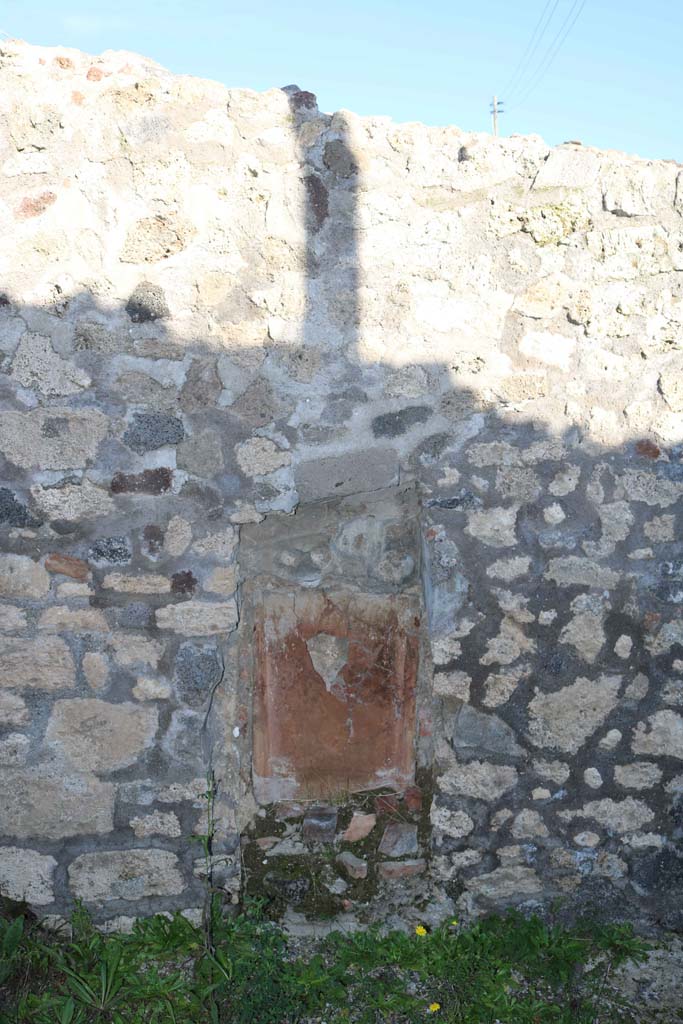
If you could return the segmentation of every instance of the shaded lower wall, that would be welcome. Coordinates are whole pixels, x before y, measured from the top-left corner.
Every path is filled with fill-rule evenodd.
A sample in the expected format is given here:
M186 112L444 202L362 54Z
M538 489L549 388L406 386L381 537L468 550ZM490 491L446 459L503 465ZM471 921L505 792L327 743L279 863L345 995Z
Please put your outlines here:
M193 836L215 830L210 884L234 904L244 892L267 894L276 913L406 921L511 905L588 907L654 927L680 928L683 887L680 841L683 782L683 395L683 240L680 167L528 138L504 139L318 112L313 95L295 88L260 95L176 76L133 54L88 55L3 42L0 54L0 259L0 532L0 891L47 916L67 914L78 897L107 928L159 910L199 912L207 887L205 859Z

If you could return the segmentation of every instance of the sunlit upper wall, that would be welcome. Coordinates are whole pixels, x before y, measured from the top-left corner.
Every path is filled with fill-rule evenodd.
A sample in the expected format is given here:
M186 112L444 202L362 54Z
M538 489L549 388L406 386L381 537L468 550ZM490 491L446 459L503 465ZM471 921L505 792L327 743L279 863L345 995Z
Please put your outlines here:
M330 117L278 90L260 94L175 75L134 54L108 52L96 58L60 48L50 49L3 43L3 73L0 225L4 291L27 312L6 325L1 344L10 358L25 327L50 336L57 355L72 356L79 349L72 322L46 324L42 311L77 295L83 321L104 325L120 339L111 343L110 385L132 359L177 360L195 348L219 353L223 393L218 404L228 406L265 371L277 389L294 372L320 395L359 366L366 391L375 399L430 397L443 427L478 409L493 408L564 432L575 424L600 445L614 445L639 434L671 442L683 437L681 388L674 383L682 358L683 189L678 164L640 160L568 144L550 151L539 137L505 139L340 113ZM125 308L142 280L162 290L164 308L153 322L131 322ZM352 424L327 444L331 452L353 448L358 439ZM320 171L327 175L324 197L309 188ZM156 377L173 375L172 367L156 366Z

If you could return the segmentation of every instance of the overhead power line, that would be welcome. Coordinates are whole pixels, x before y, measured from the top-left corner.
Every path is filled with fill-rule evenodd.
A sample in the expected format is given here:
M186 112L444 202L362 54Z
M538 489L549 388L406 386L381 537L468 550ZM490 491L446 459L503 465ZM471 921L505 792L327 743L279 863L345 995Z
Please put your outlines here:
M523 53L504 89L503 94L508 95L513 93L515 88L519 84L520 74L522 78L537 49L547 30L560 0L546 0L544 7Z
M519 107L525 102L538 86L554 62L566 39L576 23L584 8L587 0L574 0L563 22L532 77L527 81L525 92L514 102L514 107Z

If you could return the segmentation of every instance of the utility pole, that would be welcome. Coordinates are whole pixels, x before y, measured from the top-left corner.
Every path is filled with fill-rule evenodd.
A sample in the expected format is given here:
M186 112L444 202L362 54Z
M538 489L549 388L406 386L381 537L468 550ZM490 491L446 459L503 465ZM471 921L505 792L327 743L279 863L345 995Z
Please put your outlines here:
M490 113L492 117L493 131L494 136L498 136L498 115L504 113L503 106L503 101L498 99L498 98L495 94L492 100Z

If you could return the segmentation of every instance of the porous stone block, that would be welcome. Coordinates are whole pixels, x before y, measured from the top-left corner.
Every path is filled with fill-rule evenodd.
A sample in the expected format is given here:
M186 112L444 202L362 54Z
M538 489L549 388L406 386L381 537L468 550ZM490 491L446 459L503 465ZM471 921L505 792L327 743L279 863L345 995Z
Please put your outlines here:
M67 606L54 606L45 610L41 615L38 621L38 627L47 632L106 633L110 630L106 617L101 610L91 607L75 608Z
M31 495L36 507L42 516L51 521L59 521L74 522L82 520L103 518L114 510L114 504L107 491L86 479L77 485L69 483L52 487L43 487L39 485L31 487Z
M536 746L556 749L575 755L588 737L594 733L617 704L621 678L617 676L602 676L596 680L580 678L570 685L551 693L537 693L529 705L529 736Z
M169 593L171 589L171 579L159 574L145 573L117 573L107 573L102 582L103 588L117 591L122 593L143 594L158 594Z
M100 537L90 546L88 560L97 565L119 564L129 562L132 557L132 550L129 539L125 536Z
M210 697L214 688L223 677L224 669L222 656L217 646L210 644L183 643L176 654L174 670L174 683L176 692L179 698L190 707L201 707Z
M396 452L387 448L367 448L360 459L356 452L299 462L295 465L295 485L301 502L316 501L331 497L338 497L377 490L392 486L398 482L398 460Z
M170 851L155 849L129 849L80 854L69 866L68 873L70 890L74 896L87 902L104 902L121 899L131 901L139 900L147 897L179 895L186 887L177 856Z
M101 412L93 409L73 411L61 409L53 411L36 409L29 412L19 412L9 411L0 413L0 451L15 465L24 469L54 470L82 468L92 461L109 428L109 419Z
M0 739L0 765L14 766L25 764L28 758L30 747L30 741L29 737L21 733L11 733L4 736Z
M156 623L159 628L173 631L189 636L199 636L217 634L226 634L232 631L237 624L238 618L236 602L232 600L221 602L208 602L194 600L179 604L169 605L156 611Z
M115 785L101 781L95 776L88 773L65 771L59 766L42 766L7 769L2 772L2 785L0 789L0 834L19 838L58 839L75 836L107 833L113 829L113 817Z
M669 757L683 760L683 716L671 710L661 710L652 715L644 722L639 722L633 734L632 748L634 753L640 754Z
M292 457L290 452L282 449L268 438L256 437L240 443L235 449L235 453L238 465L244 474L249 477L257 477L267 475L290 464Z
M513 903L522 902L531 897L537 896L543 891L543 884L541 879L532 868L521 866L503 866L489 873L480 875L470 879L465 883L467 891L478 897L493 903Z
M88 652L84 654L82 663L83 673L90 688L96 692L100 692L106 688L109 676L109 662L105 655L95 652Z
M475 824L471 817L466 812L441 805L433 802L430 811L430 821L433 828L455 839L461 839L468 835L474 830Z
M152 814L134 817L130 821L130 825L137 839L145 838L155 835L161 835L173 838L181 836L181 827L177 815L172 812L154 811Z
M0 690L0 724L4 727L15 727L28 724L30 720L30 713L24 700L20 697L10 692Z
M459 795L482 800L493 801L498 799L517 784L519 776L516 768L512 766L499 765L474 760L463 764L459 763L453 764L444 775L438 776L438 785L443 792L453 795Z
M147 323L168 317L170 313L164 292L160 286L148 281L142 281L136 287L130 296L126 304L126 311L133 323Z
M75 683L75 667L72 655L65 641L57 637L45 636L34 639L5 638L0 647L0 687L19 690L34 689L54 692L73 687Z
M94 771L101 774L110 772L133 764L153 741L158 727L158 713L156 709L131 703L116 704L92 698L77 698L55 702L46 731L45 742L78 769Z
M0 555L0 596L5 598L26 599L41 599L49 592L50 578L44 567L28 557L14 554Z
M12 900L24 902L37 906L44 906L54 901L53 877L57 862L52 856L41 854L35 850L3 845L0 849L0 894Z
M129 426L123 435L123 441L130 448L139 454L166 446L179 444L184 439L184 427L181 419L170 414L154 412L155 413L135 413Z
M36 390L47 396L62 396L75 394L90 385L91 380L87 373L58 355L52 347L48 337L27 331L20 341L14 356L11 373L12 377L25 388Z

